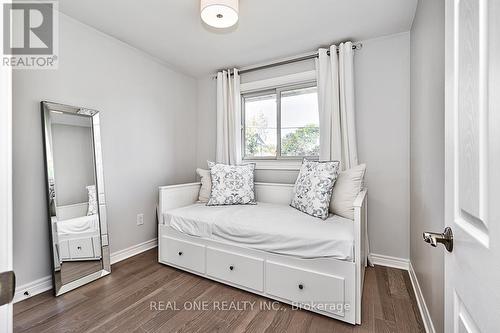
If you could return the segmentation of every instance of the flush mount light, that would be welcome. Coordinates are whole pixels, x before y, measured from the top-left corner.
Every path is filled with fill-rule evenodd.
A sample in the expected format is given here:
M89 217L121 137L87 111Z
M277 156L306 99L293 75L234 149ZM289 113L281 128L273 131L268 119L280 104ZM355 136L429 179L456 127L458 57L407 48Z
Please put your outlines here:
M238 0L201 0L200 5L201 17L204 22L210 26L217 28L227 28L232 26L237 23L238 19L238 9L239 5Z

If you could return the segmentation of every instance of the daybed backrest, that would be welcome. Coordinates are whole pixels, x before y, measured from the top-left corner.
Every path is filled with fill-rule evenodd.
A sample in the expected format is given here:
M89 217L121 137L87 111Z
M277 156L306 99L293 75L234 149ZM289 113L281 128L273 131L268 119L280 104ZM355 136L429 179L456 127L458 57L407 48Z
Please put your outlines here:
M256 182L255 185L256 201L277 204L289 205L291 201L292 197L294 184L263 183Z

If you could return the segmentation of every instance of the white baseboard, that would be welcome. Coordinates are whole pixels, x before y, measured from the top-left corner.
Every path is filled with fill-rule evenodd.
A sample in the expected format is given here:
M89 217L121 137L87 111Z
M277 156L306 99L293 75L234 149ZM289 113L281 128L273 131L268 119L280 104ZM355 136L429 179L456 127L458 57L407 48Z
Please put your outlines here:
M141 253L151 249L157 246L157 237L148 241L132 246L128 248L111 253L110 259L111 265L121 261Z
M37 280L21 285L17 287L13 301L15 303L52 289L52 276L47 276ZM111 253L110 258L111 265L121 261L146 251L153 248L157 246L157 237L148 241L132 246L128 248Z
M409 273L417 301L418 306L421 314L425 329L427 333L434 333L436 332L428 309L420 287L416 274L410 261L409 266Z
M373 264L383 266L395 268L409 271L409 260L407 259L389 256L371 253L370 256L371 260Z
M47 276L36 280L17 287L13 300L13 304L23 300L46 291L52 289L52 276Z

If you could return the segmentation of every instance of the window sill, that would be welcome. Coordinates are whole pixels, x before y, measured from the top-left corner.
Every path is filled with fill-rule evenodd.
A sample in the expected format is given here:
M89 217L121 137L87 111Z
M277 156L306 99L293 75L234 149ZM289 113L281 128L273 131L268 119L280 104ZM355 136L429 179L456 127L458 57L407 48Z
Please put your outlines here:
M255 170L282 170L295 171L299 171L302 163L302 159L298 160L265 160L259 159L261 160L243 160L243 163L255 163L256 165Z

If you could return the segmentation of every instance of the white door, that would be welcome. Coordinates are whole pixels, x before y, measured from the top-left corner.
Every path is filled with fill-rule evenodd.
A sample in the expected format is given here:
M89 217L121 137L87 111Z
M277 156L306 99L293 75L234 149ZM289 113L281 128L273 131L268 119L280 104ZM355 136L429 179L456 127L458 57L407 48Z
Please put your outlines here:
M6 274L1 274L12 270L12 159L11 102L11 68L0 65L0 301L5 300L5 292L8 287L6 284L10 284ZM12 332L12 304L0 305L0 332ZM0 36L3 36L3 20L0 18ZM3 4L6 1L0 1L1 6L0 11L3 12ZM0 48L0 54L4 53Z
M491 333L500 332L500 0L446 0L446 116L445 177L445 223L453 230L454 238L453 251L445 254L445 332L476 332Z

